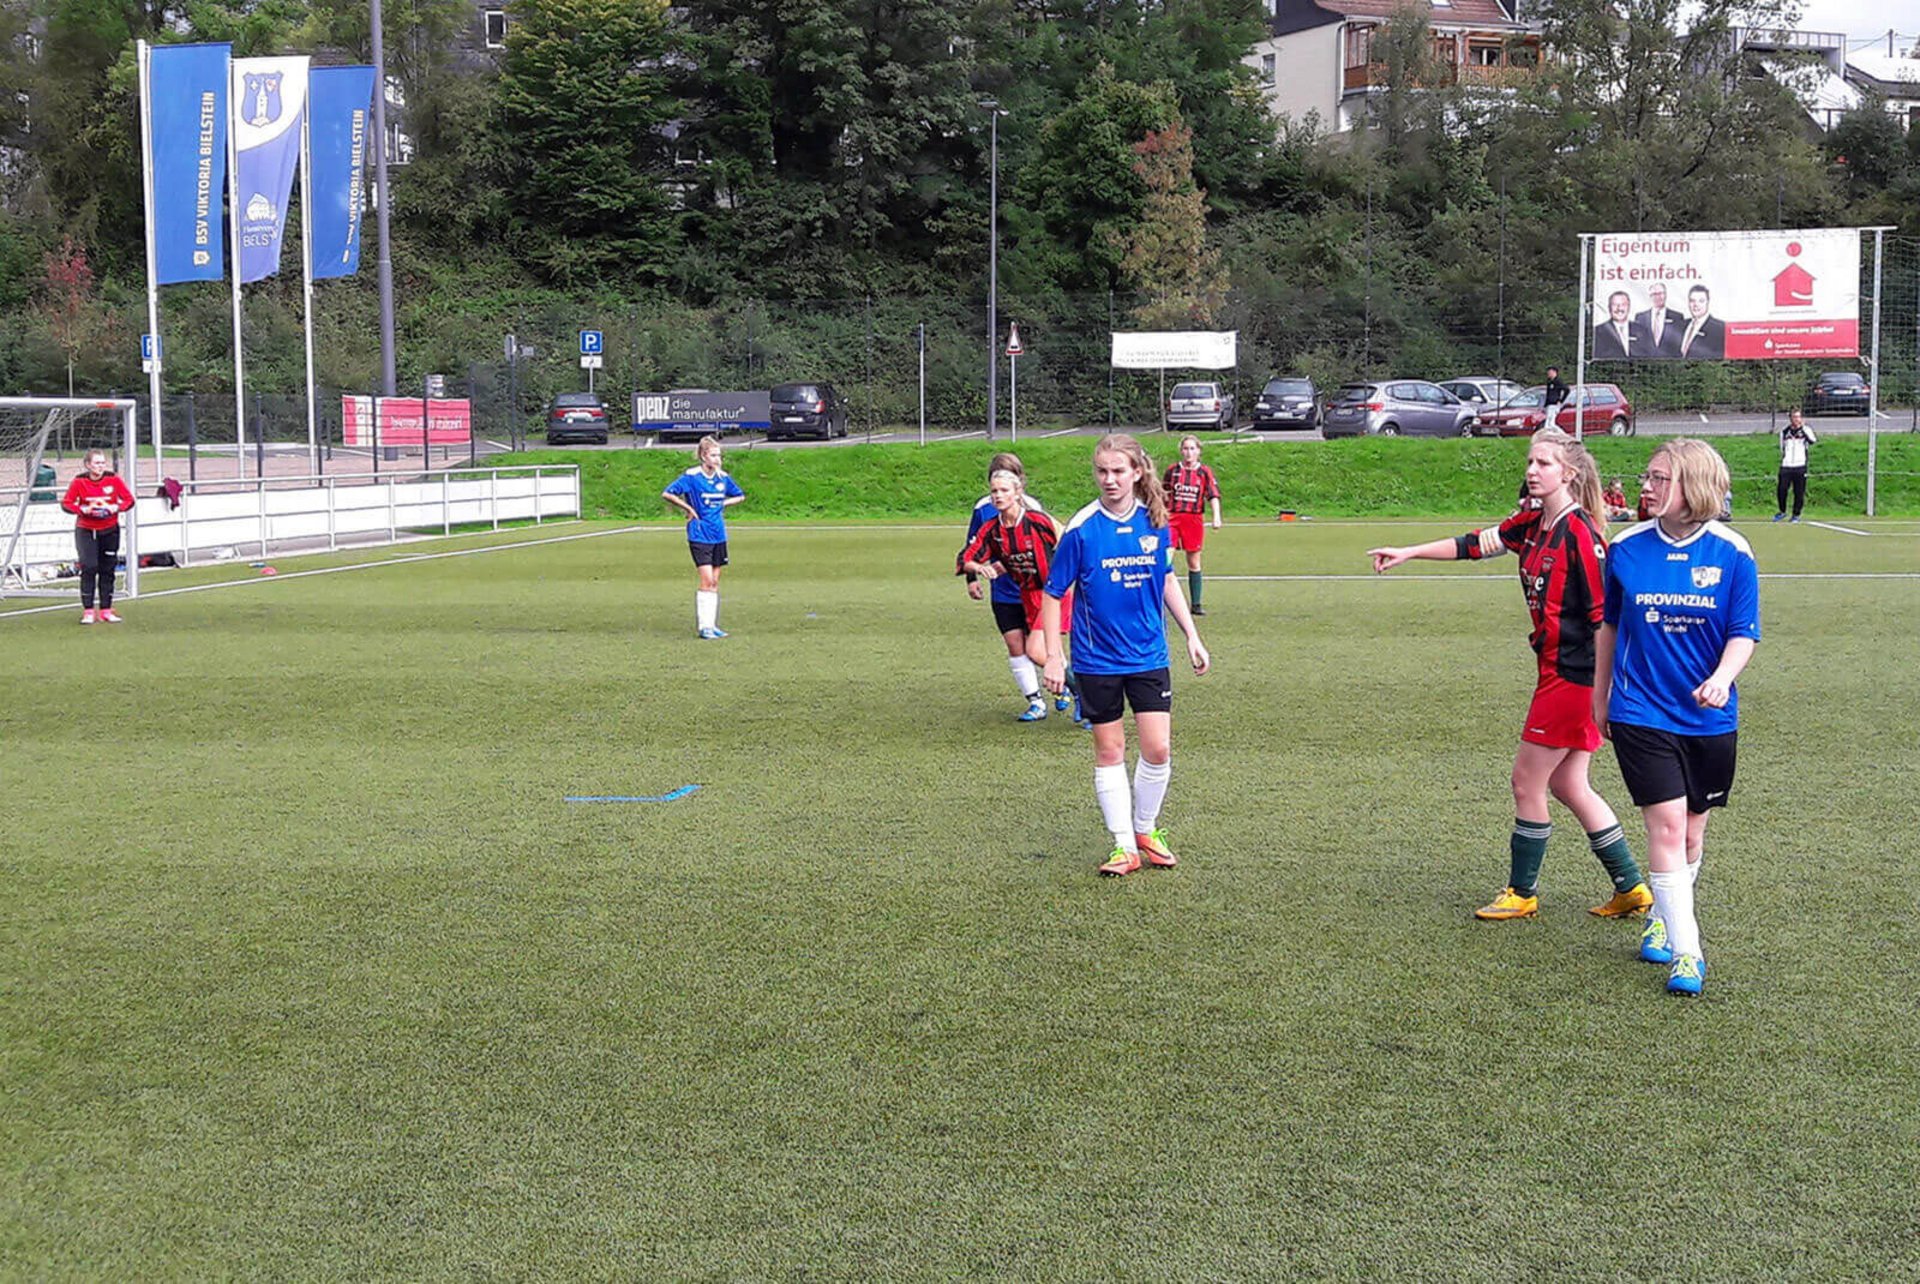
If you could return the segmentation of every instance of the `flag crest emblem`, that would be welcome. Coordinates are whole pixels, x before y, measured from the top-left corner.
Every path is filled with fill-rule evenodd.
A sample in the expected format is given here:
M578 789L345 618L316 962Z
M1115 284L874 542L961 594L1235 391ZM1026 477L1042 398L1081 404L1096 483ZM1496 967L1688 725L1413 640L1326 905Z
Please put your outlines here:
M282 111L282 73L244 73L244 78L241 114L245 123L257 127L269 126L280 118Z

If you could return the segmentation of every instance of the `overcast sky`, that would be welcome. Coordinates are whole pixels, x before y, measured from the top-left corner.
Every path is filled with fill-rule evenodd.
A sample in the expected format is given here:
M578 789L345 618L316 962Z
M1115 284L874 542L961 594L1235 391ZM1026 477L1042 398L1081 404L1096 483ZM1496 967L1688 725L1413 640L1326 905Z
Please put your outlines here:
M1798 25L1801 30L1844 32L1852 41L1877 36L1881 41L1880 50L1885 51L1884 37L1888 28L1892 27L1901 34L1895 43L1896 52L1904 53L1914 44L1916 31L1920 31L1920 12L1901 4L1888 4L1886 0L1800 0L1802 15Z

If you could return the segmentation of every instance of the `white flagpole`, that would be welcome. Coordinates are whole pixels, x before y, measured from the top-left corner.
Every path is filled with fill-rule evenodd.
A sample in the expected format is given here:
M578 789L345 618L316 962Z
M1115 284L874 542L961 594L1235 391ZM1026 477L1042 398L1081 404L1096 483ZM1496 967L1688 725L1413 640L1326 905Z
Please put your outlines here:
M304 316L308 438L311 474L319 475L320 465L317 437L317 419L314 359L312 250L311 241L310 125L313 102L311 72L309 74L301 132L301 178Z
M241 226L243 214L239 196L237 152L237 123L244 106L232 82L233 65L230 61L228 92L229 105L228 146L231 298L235 380L236 452L237 476L245 476L245 430L241 264Z
M158 323L157 258L153 164L150 69L151 46L142 39L137 45L139 83L147 280L147 306L149 330L154 347L149 367L150 433L155 459L154 481L158 483L164 470L161 458L162 430L162 406L161 343ZM129 460L129 470L138 484L137 460Z

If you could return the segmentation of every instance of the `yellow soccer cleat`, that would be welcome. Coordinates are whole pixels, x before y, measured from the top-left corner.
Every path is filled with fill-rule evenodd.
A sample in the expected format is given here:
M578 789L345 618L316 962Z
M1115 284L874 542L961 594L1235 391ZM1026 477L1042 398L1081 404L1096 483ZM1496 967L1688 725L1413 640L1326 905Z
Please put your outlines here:
M1145 859L1147 863L1157 867L1166 868L1174 867L1179 861L1166 844L1164 831L1157 828L1150 832L1136 832L1136 840L1140 853Z
M1653 906L1653 897L1647 885L1642 882L1624 892L1616 893L1611 899L1602 905L1590 907L1589 912L1597 916L1609 918L1643 914Z
M1101 875L1116 876L1124 876L1132 873L1141 868L1141 858L1137 852L1129 852L1124 847L1116 846L1105 863L1100 866L1098 871Z
M1521 896L1510 886L1490 903L1476 910L1474 915L1479 919L1491 921L1501 921L1535 916L1538 908L1538 896Z

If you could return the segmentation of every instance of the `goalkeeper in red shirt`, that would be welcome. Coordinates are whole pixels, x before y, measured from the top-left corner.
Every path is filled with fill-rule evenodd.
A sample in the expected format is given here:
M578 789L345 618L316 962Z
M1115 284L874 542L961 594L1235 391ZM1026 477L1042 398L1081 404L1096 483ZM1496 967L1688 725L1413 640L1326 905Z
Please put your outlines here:
M81 569L82 625L98 622L118 623L122 620L112 609L114 578L121 540L120 514L135 506L135 497L123 481L111 471L106 452L94 448L84 456L83 472L74 478L62 500L62 508L76 516L75 545Z

